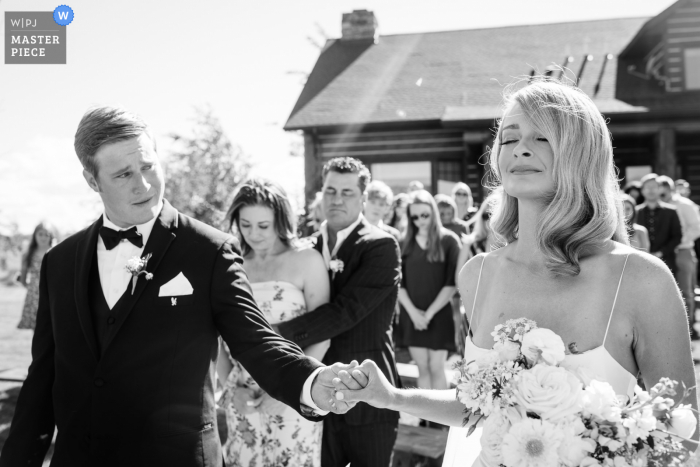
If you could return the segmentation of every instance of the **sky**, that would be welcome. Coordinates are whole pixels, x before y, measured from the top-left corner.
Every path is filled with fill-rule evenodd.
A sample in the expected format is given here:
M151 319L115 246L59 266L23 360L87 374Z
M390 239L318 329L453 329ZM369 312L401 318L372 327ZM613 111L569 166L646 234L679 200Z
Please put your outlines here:
M67 65L7 65L0 62L0 225L16 222L22 232L29 233L41 219L48 219L64 232L79 230L94 220L101 212L99 196L88 188L73 148L73 137L79 121L86 108L98 104L121 105L143 116L155 132L161 157L167 158L170 133L188 134L197 107L210 105L230 139L254 159L253 175L265 176L282 184L294 199L302 200L304 180L303 158L290 156L290 146L301 137L282 129L302 89L304 73L311 72L325 38L340 38L342 14L359 8L375 12L381 35L616 18L654 16L673 4L673 0L533 0L496 0L488 2L469 0L232 0L164 1L122 0L118 1L68 0L67 4L75 11L75 19L67 28ZM61 2L42 0L0 0L0 11L53 11ZM4 13L0 37L4 44Z

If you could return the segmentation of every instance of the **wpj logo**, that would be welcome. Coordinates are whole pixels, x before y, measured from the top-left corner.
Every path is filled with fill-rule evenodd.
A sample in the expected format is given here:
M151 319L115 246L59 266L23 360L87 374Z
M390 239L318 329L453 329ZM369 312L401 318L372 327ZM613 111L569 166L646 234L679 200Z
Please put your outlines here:
M72 10L66 6L60 6L53 12L5 12L5 64L66 64L67 51L66 44L66 26L72 22L74 15Z

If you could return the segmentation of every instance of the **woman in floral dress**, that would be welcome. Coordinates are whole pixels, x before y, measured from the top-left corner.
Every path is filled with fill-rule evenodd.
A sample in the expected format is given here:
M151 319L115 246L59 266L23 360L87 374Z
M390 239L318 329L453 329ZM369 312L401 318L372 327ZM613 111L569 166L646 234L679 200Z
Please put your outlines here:
M292 210L284 190L274 183L265 180L255 179L244 184L237 193L227 217L240 239L247 272L255 300L271 324L286 321L305 313L328 301L330 296L329 278L322 256L313 248L300 248L295 238L296 227ZM218 367L219 376L224 383L224 393L220 402L226 413L228 436L224 446L224 454L227 465L246 467L299 466L320 467L322 424L308 421L292 409L264 393L240 364L232 359L223 344ZM306 354L321 361L330 344L328 340L304 349Z
M56 238L56 235L53 228L46 222L41 222L36 226L27 252L22 261L22 268L19 282L27 288L27 292L19 324L18 329L33 329L35 328L39 297L39 281L41 264L44 256L53 244Z

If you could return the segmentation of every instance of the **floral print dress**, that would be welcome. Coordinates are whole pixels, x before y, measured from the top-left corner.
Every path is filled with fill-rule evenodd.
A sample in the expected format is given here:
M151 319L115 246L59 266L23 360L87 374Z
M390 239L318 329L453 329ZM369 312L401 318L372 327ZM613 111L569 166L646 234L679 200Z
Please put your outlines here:
M18 325L18 329L35 329L39 298L39 285L40 271L43 258L43 255L34 253L29 265L26 276L27 286L27 291L20 321Z
M263 392L244 368L236 360L226 382L221 404L225 408L228 436L223 448L226 464L235 467L276 467L281 466L316 467L321 465L321 447L322 423L309 422L288 406L281 415L271 415L260 412L244 415L237 412L232 402L233 391L242 386ZM291 283L276 281L266 281L251 284L255 300L271 324L287 321L303 314L307 311L303 292Z

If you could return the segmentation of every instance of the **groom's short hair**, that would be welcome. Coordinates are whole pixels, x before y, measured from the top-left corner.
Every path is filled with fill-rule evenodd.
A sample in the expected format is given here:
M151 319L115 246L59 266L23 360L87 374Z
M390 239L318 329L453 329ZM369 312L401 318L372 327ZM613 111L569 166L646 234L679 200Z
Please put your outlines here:
M149 127L142 118L122 108L106 106L90 108L82 117L75 135L74 146L77 155L84 169L97 178L98 168L94 158L95 154L103 145L138 137L144 134L148 135L156 150L156 143Z
M367 187L371 181L371 174L369 170L360 160L350 157L338 157L332 159L325 164L322 171L322 179L324 182L328 173L332 171L339 173L353 173L358 175L358 183L361 193L365 193Z

